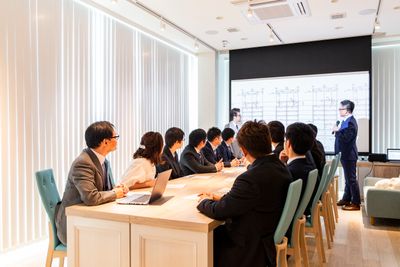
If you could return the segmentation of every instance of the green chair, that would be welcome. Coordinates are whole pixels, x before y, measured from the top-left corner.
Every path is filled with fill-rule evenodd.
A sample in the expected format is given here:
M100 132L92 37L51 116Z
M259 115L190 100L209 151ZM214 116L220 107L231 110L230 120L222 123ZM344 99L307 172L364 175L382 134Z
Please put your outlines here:
M57 203L61 201L55 182L52 168L51 169L35 172L36 177L36 181L40 196L45 209L49 219L49 241L48 252L46 262L46 267L51 267L53 258L58 257L60 262L60 267L64 266L64 259L67 255L67 247L62 244L59 240L57 236L57 232L55 222L55 210Z
M333 209L336 223L338 223L339 214L338 213L338 208L336 204L338 201L338 177L339 176L335 175L337 169L340 162L341 156L341 152L339 152L336 156L337 160L336 164L335 169L333 172L333 179L330 186L331 194L333 205Z
M312 202L311 209L311 216L306 218L305 231L307 233L313 234L314 236L320 262L321 266L326 260L325 254L322 237L322 231L320 219L320 210L322 206L320 199L321 196L328 178L329 166L328 164L325 164L320 182L316 193Z
M305 210L309 203L318 177L318 169L313 169L315 170L310 171L308 177L306 187L304 191L303 196L298 206L292 222L291 237L288 243L288 247L287 252L288 255L293 255L295 259L295 267L301 267L301 259L303 259L303 265L307 267L309 266L307 251L305 240L305 225L306 219L304 214Z
M276 250L276 260L277 266L283 267L287 267L287 261L286 257L287 253L287 239L285 235L289 227L294 215L299 202L302 186L302 180L298 179L290 184L286 198L285 205L277 227L274 234L274 239Z

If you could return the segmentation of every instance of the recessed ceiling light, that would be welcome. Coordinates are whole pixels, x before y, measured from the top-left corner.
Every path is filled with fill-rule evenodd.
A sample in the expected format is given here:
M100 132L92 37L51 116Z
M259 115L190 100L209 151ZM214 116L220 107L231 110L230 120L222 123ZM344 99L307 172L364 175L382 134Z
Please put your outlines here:
M332 0L329 2L333 3L337 3L339 1L337 0Z
M343 29L343 26L336 26L335 29L338 30Z
M216 19L218 20L222 20L224 18L221 16L217 16Z
M238 32L239 32L239 29L235 28L230 28L226 29L226 30L231 33Z
M400 10L400 5L398 6L393 7L394 10Z
M342 19L346 17L346 13L345 12L341 12L341 13L330 14L332 15L330 16L332 20L338 19Z
M376 11L378 10L374 9L365 9L358 12L360 15L367 15L376 14Z
M241 38L240 40L244 41L248 39L249 38Z
M210 35L214 35L218 34L218 31L214 30L209 30L205 32L206 34Z
M381 26L378 20L376 20L374 27L376 31L380 29L381 27Z

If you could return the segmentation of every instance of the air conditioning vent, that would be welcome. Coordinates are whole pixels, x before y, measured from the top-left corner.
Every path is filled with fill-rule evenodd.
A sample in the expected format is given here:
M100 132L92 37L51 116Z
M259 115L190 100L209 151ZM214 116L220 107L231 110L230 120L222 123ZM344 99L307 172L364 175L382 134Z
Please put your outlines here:
M242 5L242 14L252 23L266 23L272 20L285 18L296 17L301 17L310 16L311 14L307 0L252 0L248 1L238 0L234 0L230 3L237 5ZM247 11L249 5L253 12L253 16L249 17L247 15Z
M332 14L331 17L332 20L341 19L345 18L346 17L346 13L334 13L336 14Z

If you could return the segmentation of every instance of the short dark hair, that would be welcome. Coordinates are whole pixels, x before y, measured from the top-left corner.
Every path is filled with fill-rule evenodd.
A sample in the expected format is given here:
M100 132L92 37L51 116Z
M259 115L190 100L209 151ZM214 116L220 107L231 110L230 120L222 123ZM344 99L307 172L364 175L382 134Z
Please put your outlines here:
M221 131L220 129L216 127L214 127L210 128L207 132L207 139L210 143L211 142L216 138L219 136L221 136Z
M197 147L200 143L201 141L205 141L207 136L206 132L202 129L195 129L197 130L193 130L189 135L189 144L195 147Z
M137 149L133 156L134 159L141 157L149 160L155 165L161 162L161 155L163 147L163 139L161 134L157 132L150 132L152 131L145 133L142 137L140 143L141 146Z
M352 101L348 100L344 100L339 103L344 107L345 107L348 112L353 113L353 111L355 107L355 105Z
M318 134L318 130L317 126L311 123L308 124L314 132L315 134L314 138L316 138L317 134Z
M234 137L235 133L235 131L233 129L229 128L225 128L222 132L222 139L225 141L229 140L229 139Z
M240 129L237 135L237 139L240 146L245 148L253 157L258 158L266 155L272 153L271 142L271 138L269 132L268 126L262 123L255 121L247 121Z
M234 116L235 118L238 114L239 112L240 114L240 109L238 108L232 108L230 111L229 115L230 119L228 120L232 121L233 119Z
M165 134L165 143L170 149L177 141L180 142L182 141L184 137L184 133L181 129L176 127L172 127L167 130Z
M272 142L277 143L283 142L284 140L285 128L283 124L279 121L271 121L268 123L268 127L271 135Z
M86 129L85 134L85 139L86 143L89 148L96 148L100 146L101 142L105 139L109 139L113 137L114 128L113 124L107 121L99 121L93 123Z
M298 122L297 122L288 126L286 130L285 137L286 135L286 140L289 140L292 146L294 152L299 155L305 155L307 151L309 151L312 147L314 143L315 138L314 136L314 132L310 126L304 123Z

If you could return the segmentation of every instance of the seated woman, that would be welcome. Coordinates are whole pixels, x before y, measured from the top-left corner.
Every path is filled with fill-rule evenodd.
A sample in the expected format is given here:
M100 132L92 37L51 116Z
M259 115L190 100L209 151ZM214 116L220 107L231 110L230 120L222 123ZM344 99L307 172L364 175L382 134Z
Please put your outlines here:
M156 173L156 165L160 163L161 159L161 155L163 146L163 139L161 134L157 132L147 132L142 136L139 148L136 151L133 156L133 160L122 176L120 183L125 185L131 189L147 187L151 187L154 186Z

